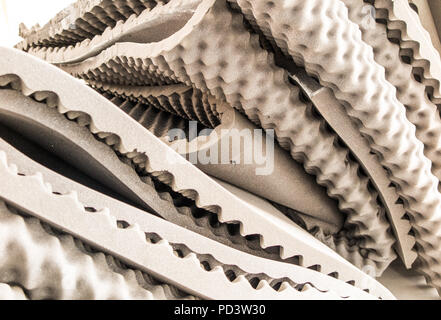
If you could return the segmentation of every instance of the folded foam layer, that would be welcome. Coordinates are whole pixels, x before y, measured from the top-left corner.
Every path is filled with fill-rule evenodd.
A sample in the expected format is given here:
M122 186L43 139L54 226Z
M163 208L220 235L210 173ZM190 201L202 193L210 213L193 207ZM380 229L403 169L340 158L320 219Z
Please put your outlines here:
M275 129L280 144L289 149L295 159L302 162L308 172L316 174L320 183L328 188L328 193L340 201L340 209L349 215L348 228L354 231L354 238L367 239L370 235L366 219L375 219L378 223L373 223L384 236L373 241L361 241L366 255L375 260L379 274L395 256L392 250L393 237L388 233L389 226L385 219L377 200L377 194L368 188L369 179L365 177L359 178L359 165L348 157L347 150L334 143L337 136L323 129L323 122L313 117L309 111L313 105L300 101L298 88L289 84L282 69L276 67L271 61L271 56L259 47L257 36L250 35L243 25L240 15L231 13L224 3L219 2L207 12L212 3L203 1L185 27L170 37L158 43L145 44L118 43L98 55L83 62L71 65L62 65L63 69L75 75L86 79L118 84L123 82L127 85L152 85L149 74L162 80L160 84L171 83L180 83L190 84L202 91L209 93L219 100L227 102L246 114L252 120L267 129ZM252 78L247 77L249 73L254 74ZM57 63L63 63L62 59L58 59ZM230 56L237 56L234 60Z
M110 19L113 11L103 11L101 22L106 28L63 42L65 32L55 20L52 26L53 38L48 39L45 29L26 32L26 36L40 38L20 46L30 53L57 65L69 73L86 81L119 105L122 110L161 138L173 126L188 129L179 119L195 120L208 128L224 127L222 106L234 107L260 128L275 131L277 140L308 173L316 175L318 183L326 187L329 196L338 201L340 211L348 216L340 233L320 228L309 231L360 268L366 265L373 266L379 275L395 257L391 227L398 242L395 247L408 268L414 263L433 286L439 289L440 240L438 235L441 200L439 191L441 131L439 114L441 65L439 56L417 15L405 0L375 0L368 4L360 0L301 1L207 0L186 2L175 0L149 7L133 14ZM169 203L176 193L194 202L194 206L216 214L221 223L235 221L234 206L226 203L228 199L251 212L252 199L242 202L238 195L207 176L197 176L219 194L210 197L210 192L202 192L203 184L190 185L188 175L162 165L157 158L139 152L137 144L129 139L129 148L118 133L99 131L90 112L66 112L67 117L89 127L97 137L116 150L136 171L150 177L155 189L160 185L169 189ZM268 232L242 214L240 222L241 236L259 229L259 246L269 250L268 239L274 240ZM277 199L261 192L239 175L219 176L220 169L212 171L199 165L204 170L223 179L234 181L243 188L292 208L284 199ZM366 8L375 13L376 20L367 26L360 15ZM98 13L101 3L87 9L80 3L83 13L67 15L76 19L88 10ZM55 101L52 94L38 93L39 100ZM200 143L197 139L190 142L185 140L178 142L189 147ZM286 247L278 244L280 256L287 259ZM1 80L7 85L17 85L8 75ZM307 86L317 78L321 85L312 90ZM154 105L158 112L147 112L143 105ZM276 222L271 227L281 231L285 225ZM297 253L291 257L304 259L306 255ZM262 221L272 221L266 216L257 214ZM421 1L427 12L431 9L425 1ZM61 43L52 42L57 36ZM303 207L301 214L309 213Z
M341 140L345 143L357 159L364 170L371 179L372 183L379 192L379 196L384 205L395 236L397 240L395 246L398 254L406 266L410 268L416 258L416 253L413 249L415 244L415 238L410 234L411 226L408 220L405 219L405 210L403 205L399 201L399 196L395 187L390 184L388 173L381 165L376 156L371 150L367 142L361 134L356 126L350 119L343 107L337 100L330 89L323 87L315 81L306 76L306 72L302 70L292 71L292 79L300 85L303 91L311 100L317 110L338 135ZM370 228L374 234L375 226L371 224ZM320 238L327 238L324 233ZM382 235L379 233L374 239ZM376 221L371 220L373 224Z
M290 55L296 62L304 66L308 72L318 77L322 83L332 88L336 96L345 106L348 113L358 124L361 132L367 137L373 151L380 155L381 162L390 172L390 180L398 186L398 193L403 200L407 211L412 217L411 222L414 229L418 234L416 241L426 249L418 254L423 266L422 271L427 274L432 284L438 287L437 264L433 261L441 261L438 249L440 242L436 235L438 231L432 222L440 219L441 196L438 190L439 180L432 173L430 160L425 157L423 144L415 135L415 126L407 119L404 106L396 99L396 90L385 78L384 69L374 61L372 48L363 42L359 28L348 19L346 6L338 1L310 1L306 2L298 1L285 2L275 6L270 3L271 11L267 12L268 2L244 1L238 0L237 4L241 7L245 15L250 16L266 36L274 40L286 55ZM396 1L380 0L375 2L375 6L389 6L390 14L402 15L414 20L411 14L416 15L405 1ZM438 53L422 38L421 44L430 59L439 59ZM419 23L413 23L407 32L413 32L419 28ZM436 71L440 64L430 64L430 70ZM435 88L434 96L438 96ZM348 59L354 63L347 63Z
M66 194L75 189L79 201L85 205L89 211L95 210L99 211L105 208L110 208L113 216L119 221L130 223L136 222L143 231L158 241L160 239L167 239L174 248L188 253L190 251L195 253L207 264L212 267L218 265L222 266L226 273L232 273L236 276L243 275L250 279L266 279L274 285L280 284L281 279L285 279L292 285L300 287L308 283L322 292L332 291L339 295L355 299L370 297L367 293L343 282L309 269L261 258L238 251L173 224L135 208L88 188L44 167L26 156L5 141L0 140L0 149L6 152L9 162L17 166L17 172L27 176L31 176L38 172L42 174L44 181L48 182L57 193ZM14 143L21 146L26 145L25 141L16 139ZM265 203L260 198L259 202ZM274 214L277 214L273 207ZM228 186L223 184L224 188Z
M140 102L147 105L151 105L159 109L188 120L197 121L201 123L208 128L212 128L216 127L220 124L219 113L217 110L216 101L214 98L200 91L184 85L171 85L150 87L146 86L141 87L125 86L106 84L91 81L90 84L101 92L105 93L135 102ZM149 117L139 116L148 121Z
M31 299L150 299L167 299L173 297L172 292L161 285L154 285L148 282L148 278L139 277L133 270L121 268L115 260L100 253L89 253L83 245L70 236L66 235L57 235L49 228L34 218L22 218L13 208L9 207L2 201L0 205L1 252L0 275L1 282L20 284L26 291ZM14 248L13 252L6 248ZM40 241L35 241L36 237Z
M310 285L306 285L301 291L293 287L286 281L282 281L279 286L271 286L268 279L258 279L257 285L253 286L255 276L248 280L243 274L232 281L228 279L221 266L206 265L202 259L192 252L187 253L180 248L174 248L167 240L159 239L153 234L143 233L138 224L132 225L124 221L118 221L113 217L108 209L97 211L85 210L74 193L62 195L54 191L50 185L43 182L42 175L24 176L17 173L16 168L7 164L6 156L3 151L0 156L2 164L1 175L8 178L8 183L1 186L1 196L24 211L45 221L54 226L72 234L76 237L111 254L119 257L123 261L178 287L203 298L218 299L248 297L252 299L292 299L304 297L310 299L315 295L322 295L322 298L336 298L329 292L324 294L318 291ZM24 241L32 237L27 237L12 226L6 226L7 232L2 232L2 236L7 237L1 242L7 245L11 242L7 236L13 235ZM22 188L26 185L35 197L30 197L24 193L18 193L12 189ZM23 246L23 251L27 249L31 252L37 252L36 248L29 250L36 243L31 240ZM9 254L3 261L9 262L22 261L13 254ZM75 261L83 266L88 264L81 261L76 257ZM126 271L128 275L135 279L134 274ZM59 251L55 249L49 250L54 254ZM45 246L44 241L40 241L38 245ZM94 271L88 271L87 275L93 275ZM23 286L33 286L29 282ZM11 219L7 217L7 222L12 223ZM34 265L39 266L35 263L36 259L32 259ZM26 264L22 264L22 268L26 268ZM57 283L55 287L63 287ZM74 280L74 286L79 282ZM27 277L28 282L33 278ZM100 225L99 230L94 227ZM39 261L48 261L44 258ZM56 278L52 273L51 278Z
M357 285L362 284L366 275L348 262L311 239L305 242L304 237L296 237L294 232L283 232L279 225L267 219L263 222L264 216L257 217L247 204L237 200L215 182L209 179L197 169L186 164L180 169L166 160L167 155L171 157L181 157L113 105L95 92L57 69L38 60L18 52L2 49L5 54L1 55L7 60L19 59L21 63L1 63L1 72L9 75L2 78L2 85L19 89L41 101L45 101L48 106L57 107L56 111L62 113L86 127L115 148L121 155L125 155L153 174L158 179L186 197L196 199L197 206L214 211L218 215L220 222L241 221L240 229L241 235L261 234L260 240L262 246L267 248L278 246L283 249L279 252L284 259L294 256L301 256L302 264L307 266L320 264L322 273L333 273L340 279L347 281L352 281ZM11 77L8 68L14 64L14 72L20 74L20 78ZM325 265L334 260L338 265L338 271L333 270L335 266ZM31 75L27 73L31 68L36 72ZM188 174L193 178L188 180ZM155 146L154 153L151 146ZM324 262L317 263L318 259Z
M434 47L431 42L429 33L424 29L416 12L412 10L406 0L393 1L391 0L376 0L373 4L376 9L376 19L380 19L386 22L388 30L388 37L398 40L402 49L402 54L405 56L412 66L416 75L426 87L430 99L437 104L441 104L441 94L440 90L441 70L440 55Z
M69 45L92 37L103 32L106 28L115 26L118 21L126 21L130 16L139 14L143 11L153 9L156 5L167 3L169 0L119 0L115 1L103 0L84 1L82 0L74 3L62 11L43 27L37 25L30 30L21 24L20 35L26 40L18 45L21 48L26 48L31 46L46 45Z

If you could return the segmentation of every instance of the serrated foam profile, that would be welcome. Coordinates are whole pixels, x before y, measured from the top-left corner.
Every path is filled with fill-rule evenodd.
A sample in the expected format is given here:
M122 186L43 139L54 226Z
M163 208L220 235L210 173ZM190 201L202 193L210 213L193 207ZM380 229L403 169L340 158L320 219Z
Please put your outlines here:
M426 87L429 94L429 98L438 105L441 103L440 83L441 79L440 55L433 46L430 40L430 36L422 25L416 13L411 8L406 0L376 0L372 3L376 9L376 18L381 19L387 23L389 37L399 40L403 55L408 57L416 75L420 77L421 81Z
M320 183L329 187L332 195L342 202L341 208L349 213L353 220L348 223L360 226L365 225L361 220L370 217L377 220L378 203L367 188L367 179L361 181L357 174L357 165L348 161L346 152L342 150L335 152L333 143L328 142L335 138L331 135L326 137L318 138L313 142L308 140L316 137L305 134L309 130L320 136L323 134L320 128L319 121L311 123L309 116L302 118L298 115L302 109L296 105L304 105L296 97L296 89L288 89L283 74L283 70L275 68L267 54L259 49L256 38L251 36L251 44L245 45L250 37L249 33L241 27L242 21L240 17L227 12L221 3L216 5L217 14L220 18L222 12L224 21L235 21L224 26L227 30L217 33L228 36L219 40L225 49L228 42L232 51L227 56L236 55L244 56L244 60L255 62L254 74L258 69L263 78L274 78L273 82L266 82L268 86L267 92L259 84L259 92L254 91L248 79L242 79L249 72L245 70L239 75L234 71L243 68L240 59L235 59L239 65L233 67L227 64L223 73L227 72L229 77L238 75L238 78L211 77L211 72L217 72L218 65L225 65L226 56L218 56L217 61L210 62L214 55L208 53L217 46L209 46L206 42L196 45L202 37L197 33L209 32L208 26L216 24L207 16L203 22L193 28L192 24L201 19L203 8L209 7L208 2L204 2L185 28L173 36L157 44L153 44L147 47L139 44L117 44L106 50L96 57L74 66L63 66L64 69L87 80L94 80L110 82L116 81L114 75L121 74L127 82L132 76L132 85L140 85L138 74L144 74L151 69L156 76L159 72L168 77L171 84L179 75L181 82L191 83L202 91L208 91L219 99L225 99L240 110L246 111L249 118L262 124L266 128L274 128L273 122L277 122L276 131L280 143L291 148L296 159L304 162L308 171L318 174ZM372 259L377 254L388 258L377 258L383 262L378 265L380 271L393 255L391 249L392 237L384 236L381 245L374 241L364 243L369 246ZM290 129L297 124L282 120L290 118L289 114L299 120L302 133ZM369 224L378 227L378 232L387 234L388 224L384 222ZM189 36L178 46L172 44L173 40L184 35L184 30ZM269 99L285 99L284 104L277 102L278 109L269 111L270 107L274 105ZM171 50L163 56L158 55L163 45L172 46ZM283 110L280 106L285 104L295 106ZM366 236L369 231L355 228ZM239 53L236 48L238 43L243 43ZM203 67L199 61L208 59ZM138 57L135 49L143 50ZM189 51L180 52L181 46ZM136 67L129 61L136 61ZM268 77L268 71L275 76ZM257 75L252 80L258 82ZM177 70L179 74L174 74L173 70ZM201 78L206 73L207 79ZM315 150L308 150L307 145ZM184 67L180 64L185 60ZM245 53L251 55L245 58ZM259 111L254 108L259 105ZM208 37L213 40L217 37ZM309 152L309 157L304 155ZM248 69L252 65L248 63ZM271 115L269 121L267 116ZM290 136L296 134L295 138Z
M137 223L142 231L157 242L161 239L166 239L174 248L187 253L190 251L200 256L202 261L212 267L220 265L226 273L233 272L236 276L244 275L249 279L256 278L260 279L264 278L275 285L282 279L286 279L291 285L300 286L309 284L320 291L332 291L341 296L348 297L352 299L369 298L367 293L341 281L306 268L278 262L272 260L259 258L225 246L186 229L180 227L149 214L144 211L137 209L73 181L37 163L23 154L5 141L0 140L0 149L6 152L9 162L15 165L17 171L24 175L31 176L38 172L42 174L44 181L48 182L57 193L66 194L72 190L76 191L79 201L91 211L101 211L105 208L111 208L112 215L123 224L132 224ZM14 143L24 147L29 151L29 145L22 140L15 139ZM16 138L8 135L8 140ZM385 298L389 298L386 294Z
M415 137L415 127L407 120L404 107L395 97L396 90L385 78L384 70L374 61L372 49L362 41L358 26L349 21L345 5L337 1L310 1L306 2L294 1L276 4L272 2L244 1L238 0L238 4L243 10L245 15L250 15L268 37L274 38L279 46L299 64L305 65L307 71L319 77L323 84L330 86L338 99L343 102L349 114L358 121L362 133L369 137L372 149L379 154L383 165L391 171L391 180L400 187L399 194L405 201L407 211L412 215L412 226L418 232L417 241L425 247L438 246L437 231L432 222L440 219L441 196L438 191L439 180L431 173L431 162L423 155L423 144ZM432 268L423 267L424 271L431 279L432 284L439 289L436 264L430 263ZM428 249L426 253L420 253L419 257L424 261L441 261L436 249ZM423 230L432 230L427 234ZM355 61L348 64L347 60Z
M198 256L193 253L187 253L175 255L176 250L167 241L163 240L153 242L151 237L143 233L137 224L133 225L121 224L110 214L109 210L90 212L85 211L74 193L60 195L54 192L51 186L45 183L41 175L26 176L20 175L16 172L16 168L7 164L5 154L3 151L0 156L2 165L1 176L8 176L8 185L1 185L1 196L7 198L9 202L19 206L25 211L39 218L43 219L56 228L61 228L93 246L97 246L105 251L118 256L126 263L133 264L145 272L150 272L164 281L174 283L180 288L204 298L219 299L227 295L236 299L240 297L274 299L310 298L318 293L312 286L306 291L299 291L292 287L285 285L279 288L274 288L270 286L267 280L261 280L256 288L244 277L239 277L233 281L229 281L221 266L204 270ZM24 193L20 194L12 191L11 188L25 185L38 197L27 197ZM45 208L36 203L44 198ZM330 293L325 293L323 297L331 297ZM93 228L96 224L100 224L100 229ZM150 258L154 256L161 257L157 260ZM196 277L199 281L192 281ZM16 230L8 228L11 232ZM8 256L13 260L13 255Z
M85 88L83 84L74 80L55 68L45 64L38 60L27 57L21 61L21 66L27 70L31 65L33 69L44 68L35 74L42 76L38 78L27 76L25 72L21 75L22 79L17 82L4 82L20 89L21 82L21 89L31 95L41 93L37 95L41 101L46 101L51 106L57 106L59 111L64 113L70 118L74 119L79 118L80 122L89 126L91 130L97 134L108 133L103 136L108 138L110 143L116 147L120 153L132 155L134 158L143 149L142 144L146 143L150 149L154 142L147 142L153 137L144 130L142 134L146 137L141 140L133 141L134 137L139 137L141 126L132 121L119 132L119 125L113 124L116 119L125 119L124 114L113 106L109 107L104 107L109 104L103 98L98 96L90 89ZM158 152L148 154L148 164L147 168L159 172L173 172L173 176L170 181L171 174L166 174L161 178L172 182L171 186L186 194L185 190L198 190L198 206L207 207L211 206L213 209L213 200L204 197L204 192L207 191L207 186L211 188L216 184L208 181L204 188L200 188L190 185L186 186L189 182L182 179L182 172L171 167L165 162L155 158L164 156L164 153ZM228 196L228 200L224 201L219 200L221 211L220 221L238 220L237 213L230 217L228 206L232 204L231 196ZM254 228L260 228L258 222L255 218L250 220L250 226L247 222L241 225L241 233L248 233ZM261 238L265 246L272 246L274 243L269 233ZM342 259L342 263L357 274L359 272ZM210 192L211 196L218 196L222 194L221 189L216 189L217 191ZM283 251L283 255L288 257L290 254L288 250L294 249L286 246ZM51 72L51 82L48 87L48 77L44 77L45 72ZM70 103L68 97L72 97L75 107L69 111ZM197 184L202 182L204 178L194 179L190 183ZM192 174L200 175L197 170L190 167L185 171L196 171ZM303 257L305 262L313 256L309 253ZM63 89L63 83L69 82L69 90ZM118 131L118 136L110 134L114 130ZM345 272L339 271L339 278L344 276ZM17 52L15 58L25 57ZM93 108L88 107L94 99L95 101ZM13 55L9 53L6 59L11 59ZM8 65L2 65L2 69L4 72ZM53 90L58 93L55 95L47 90ZM248 210L246 209L240 214L246 214ZM75 94L71 91L73 87L76 89ZM137 132L132 134L129 131L135 130ZM84 96L78 94L80 91L84 93ZM156 147L163 148L161 143ZM101 117L109 117L106 121ZM325 270L326 266L322 265L322 270ZM89 115L81 114L86 111ZM26 60L31 64L26 65ZM104 113L102 108L107 108ZM118 116L112 117L112 113ZM132 150L138 150L136 154ZM341 270L347 267L342 266ZM165 155L169 152L165 150ZM266 232L263 228L261 232ZM280 238L280 233L276 236ZM82 103L81 99L85 99ZM264 228L268 228L267 224Z
M91 1L79 1L74 3L59 13L43 27L36 25L29 30L22 24L20 28L20 34L25 40L18 45L19 48L25 48L43 45L66 45L75 43L92 37L103 32L106 28L115 26L120 21L124 21L132 16L136 16L146 9L150 10L159 4L160 5L168 2L168 0L159 1L151 0L119 0L115 1L103 0L95 0Z
M0 206L0 220L1 238L0 281L10 283L17 283L25 287L30 299L61 299L65 300L76 299L166 299L167 295L163 288L138 281L138 275L133 271L120 268L103 254L92 254L88 253L78 245L72 237L66 236L57 236L47 231L38 220L30 218L23 218L2 202Z

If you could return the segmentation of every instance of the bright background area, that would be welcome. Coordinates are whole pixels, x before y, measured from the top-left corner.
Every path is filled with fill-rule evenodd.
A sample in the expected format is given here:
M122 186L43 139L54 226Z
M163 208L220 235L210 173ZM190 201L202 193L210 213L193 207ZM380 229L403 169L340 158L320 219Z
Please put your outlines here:
M18 43L21 39L18 34L19 32L19 25L22 21L29 29L33 26L38 23L42 26L45 24L60 11L76 0L0 0L0 45L11 47Z

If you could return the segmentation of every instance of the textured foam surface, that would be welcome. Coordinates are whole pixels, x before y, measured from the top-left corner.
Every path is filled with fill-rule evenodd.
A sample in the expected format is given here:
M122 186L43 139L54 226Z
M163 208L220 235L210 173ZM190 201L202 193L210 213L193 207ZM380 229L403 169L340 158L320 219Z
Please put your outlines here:
M385 68L387 80L396 87L398 100L406 107L407 118L416 126L416 136L424 145L424 153L432 161L432 172L439 179L441 176L441 120L437 107L428 97L425 91L426 87L416 80L412 72L412 66L403 62L400 55L400 46L389 41L387 37L387 30L385 25L379 23L375 23L375 27L362 27L366 24L359 23L364 41L373 47L375 60ZM367 5L361 0L343 0L349 10L349 16L352 21L356 23L361 21L360 16L363 7ZM368 5L368 9L373 7Z
M153 137L133 120L129 126L112 123L112 121L125 119L124 114L116 109L103 98L97 96L93 90L85 88L83 84L75 81L55 68L44 64L38 60L26 57L18 64L27 70L26 61L33 64L33 68L42 68L51 74L51 80L50 89L58 93L56 100L51 100L54 96L47 92L47 77L37 79L23 75L23 82L35 89L21 88L31 95L36 92L46 92L41 94L39 99L53 106L58 106L58 110L64 112L72 119L80 118L82 123L88 124L95 134L107 133L103 136L111 141L118 137L117 142L111 143L122 153L137 158L143 150L150 149L153 144L158 148L163 148L163 144L154 144L156 138L149 142ZM254 228L262 229L261 243L263 247L271 247L280 244L282 232L268 232L270 224L263 224L255 217L246 218L247 222L243 223L246 215L253 215L245 206L244 210L234 210L227 208L236 204L244 207L245 203L235 201L213 182L205 178L195 179L202 173L191 167L185 167L185 171L179 171L168 163L155 158L164 156L163 152L149 153L149 170L162 173L157 177L170 184L177 190L190 197L196 197L188 190L198 190L197 205L203 207L223 210L217 211L220 221L241 221L241 234L252 234L261 233L250 231ZM336 273L339 278L353 279L356 285L361 285L366 275L336 255L339 267ZM283 246L282 257L288 258L293 255L289 253L302 249L302 236L295 241L291 232L287 232L285 236L290 238L290 245ZM325 259L323 255L325 248L320 248L321 254L317 250L317 255L313 255L310 247L307 254L302 254L302 262L306 265L316 265L318 260L330 261L329 256ZM214 200L204 199L209 193L211 197L225 197L224 202L220 198L215 202L222 203L218 208L210 204ZM143 129L144 140L130 141L141 134L127 131ZM72 94L76 112L68 111L70 103L68 97ZM8 58L20 59L25 56L17 52L12 55L9 51ZM66 81L70 82L69 91L63 90L62 83ZM319 263L322 267L322 272L332 273L325 264ZM183 174L190 174L194 177L190 180L184 178ZM111 106L105 113L101 110L107 105ZM2 65L3 73L10 63ZM204 182L204 187L197 187L197 184ZM79 101L78 97L84 97L84 103ZM91 99L96 101L90 109ZM111 113L118 113L118 117L113 117ZM127 150L138 150L135 154ZM80 90L85 95L77 95ZM242 214L242 218L238 218L237 213ZM46 72L41 71L37 73L42 75ZM142 147L146 143L150 148ZM71 90L76 87L74 95ZM170 180L172 172L174 179ZM109 117L108 121L102 118ZM273 221L273 226L278 226ZM165 151L166 155L171 151ZM108 133L114 131L113 135ZM331 270L335 267L329 266ZM11 83L9 79L6 83Z
M432 101L439 105L441 101L440 83L441 79L441 70L440 55L433 46L430 40L430 36L422 25L416 13L410 7L406 0L400 0L396 1L388 0L375 0L374 5L376 9L376 18L381 19L387 23L389 37L398 40L403 51L403 55L408 57L416 75L419 77L428 90L429 96Z
M198 121L208 128L216 128L220 123L219 113L217 111L216 101L210 96L190 87L183 85L174 85L154 87L142 87L122 86L90 82L92 86L102 92L135 102L139 102L148 105L152 105L158 109L187 120ZM132 111L138 121L142 119L148 120L150 117L146 115L140 115L139 111ZM158 125L151 127L146 123L147 129L159 129ZM165 124L165 128L172 128Z
M205 15L206 8L212 5L204 1L193 17L183 29L161 42L149 45L133 44L117 44L104 51L96 57L79 64L62 66L65 70L84 79L120 83L113 75L117 69L126 81L132 77L131 85L140 85L138 74L161 74L161 79L165 77L164 83L173 83L177 81L192 85L203 91L208 92L220 100L225 100L240 110L244 111L250 119L259 123L266 129L275 128L279 142L284 146L291 149L294 158L304 163L306 170L317 175L319 183L326 186L330 195L339 200L341 210L348 214L348 227L355 233L354 238L361 238L360 246L366 249L362 255L369 256L379 273L386 267L394 257L392 249L393 239L389 233L383 210L378 215L379 207L376 194L369 191L367 178L360 179L358 175L358 164L348 159L347 151L332 142L336 137L322 129L322 122L311 117L307 106L299 98L299 90L288 83L284 71L276 67L271 60L271 56L260 48L256 36L251 36L242 25L242 19L239 15L230 13L222 2L218 3ZM360 267L366 263L373 263L346 255L347 251L353 254L358 250L349 249L340 253ZM233 55L243 58L231 60L227 58ZM255 75L252 79L246 76L251 72ZM201 36L213 32L211 37ZM132 67L134 61L138 64L136 68ZM224 48L220 55L219 47ZM370 241L370 235L376 238ZM149 85L151 81L142 84Z
M122 268L117 261L101 253L89 253L82 243L67 235L58 235L35 219L31 218L24 218L1 202L0 209L1 248L0 281L8 283L18 283L24 288L31 299L153 299L165 299L174 297L171 291L165 287L152 284L152 280L132 270Z
M154 8L158 4L162 4L168 2L168 0L161 1L149 0L119 0L115 1L103 0L95 0L91 1L83 0L75 3L65 9L61 12L43 27L37 25L30 30L22 27L20 33L26 40L19 44L20 48L43 45L48 46L74 44L85 39L89 39L103 32L106 28L115 26L118 21L125 21L133 15L135 16L145 10Z
M423 271L429 276L431 284L438 286L437 267L430 262L440 260L438 247L440 242L436 235L437 229L432 222L440 220L441 196L438 191L439 180L432 174L431 163L423 154L423 144L416 138L415 127L407 118L404 106L396 99L396 89L385 78L384 68L375 62L372 48L362 41L361 33L357 26L348 19L346 6L338 1L294 1L275 4L273 2L243 1L238 0L238 4L243 10L245 15L251 15L266 35L276 40L277 44L298 63L304 65L307 71L319 77L322 83L332 88L337 98L343 102L349 115L359 122L361 132L367 137L372 149L379 154L382 164L390 170L392 182L399 186L399 194L404 201L408 212L412 217L412 226L417 233L417 241L426 249L418 254L423 266Z
M227 296L237 299L244 296L254 299L289 299L304 298L309 299L318 294L325 298L335 298L335 294L319 292L310 285L306 285L299 289L294 287L286 280L271 285L268 279L259 278L252 275L248 280L243 274L234 279L229 279L221 265L212 265L192 252L186 252L184 248L174 248L168 241L158 238L154 235L143 233L137 224L131 225L124 221L117 221L108 209L97 211L84 210L83 205L79 203L76 194L72 193L62 195L53 191L52 187L44 182L41 175L25 176L17 174L16 168L7 164L4 151L1 156L2 160L1 176L8 179L8 184L1 187L1 194L26 211L86 241L120 257L124 262L135 265L145 272L149 271L164 281L170 282L203 298L221 299ZM35 197L30 197L13 192L10 187L23 187L25 184ZM14 256L10 254L11 261L19 261ZM44 199L45 207L37 203ZM17 231L12 227L7 227L10 232ZM93 227L98 224L102 227L98 230Z
M93 209L99 211L106 207L111 209L112 214L120 223L125 222L129 224L136 222L143 231L156 241L160 239L167 239L174 248L183 252L193 252L197 254L202 262L211 267L219 265L230 275L230 281L241 274L250 279L266 279L275 285L284 279L292 285L299 287L308 284L323 292L332 291L342 297L347 297L355 299L362 298L371 298L367 293L341 281L309 269L261 258L238 251L183 228L177 226L164 220L148 214L144 211L134 208L66 178L48 169L29 158L4 141L0 140L0 149L6 152L9 162L17 166L17 171L24 175L31 176L38 172L42 174L44 181L48 182L57 193L65 194L73 190L77 193L79 201L89 208L89 212Z
M88 83L136 121L158 137L165 138L168 130L174 127L188 130L183 120L195 120L205 127L216 128L222 123L221 106L233 107L248 117L254 124L267 130L274 129L279 144L327 189L328 195L338 201L339 208L346 216L346 224L338 234L303 216L307 212L293 213L286 208L279 208L328 246L361 269L370 268L379 276L396 257L394 248L407 267L413 266L424 274L429 284L441 291L439 265L441 261L439 232L441 197L439 189L441 144L440 93L441 59L419 19L406 0L357 0L301 1L217 0L129 1L118 0L113 5L105 1L79 2L60 14L45 27L21 31L26 40L18 47L57 66ZM332 274L359 287L363 278L307 236L304 242L296 228L288 227L288 220L278 219L280 212L252 197L199 173L190 166L184 167L187 172L161 161L157 154L166 149L149 135L141 135L154 146L154 151L144 153L143 146L118 130L125 122L121 113L106 123L99 111L83 108L72 110L57 102L63 87L35 92L41 86L30 80L22 90L25 94L58 109L59 113L89 129L95 138L111 147L122 161L131 166L156 195L172 205L184 200L186 207L182 226L195 228L195 211L206 210L207 223L201 229L215 229L208 216L215 216L215 223L226 227L223 237L233 242L233 238L240 239L242 249L252 248L249 241L242 242L245 236L255 235L256 252L277 251L274 257L307 267L316 261L321 272ZM298 285L287 282L283 290L271 285L271 279L247 279L254 289L264 289L267 284L278 293L286 294ZM26 76L7 68L0 84L17 89ZM212 294L201 287L190 291L204 297ZM377 19L366 25L366 11L373 13ZM237 225L241 231L233 236L227 227ZM130 191L141 185L127 180ZM315 93L307 86L320 81ZM181 222L171 213L168 219ZM280 231L277 238L269 230ZM256 222L252 220L251 213L259 217Z

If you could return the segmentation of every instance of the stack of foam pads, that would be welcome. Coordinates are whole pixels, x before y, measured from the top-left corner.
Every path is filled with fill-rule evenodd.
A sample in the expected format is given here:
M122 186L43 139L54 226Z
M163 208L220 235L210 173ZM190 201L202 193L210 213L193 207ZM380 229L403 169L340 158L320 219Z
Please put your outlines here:
M61 12L44 27L20 28L24 40L13 49L0 48L0 299L395 299L391 292L376 280L393 262L424 276L427 284L441 292L441 121L441 58L416 10L405 0L169 0L80 0ZM199 155L219 150L240 131L261 132L268 143L275 137L272 174L256 174L263 169L260 162L245 163L249 147L227 150L226 163L204 162ZM190 135L171 139L173 129ZM191 138L192 124L199 135Z

